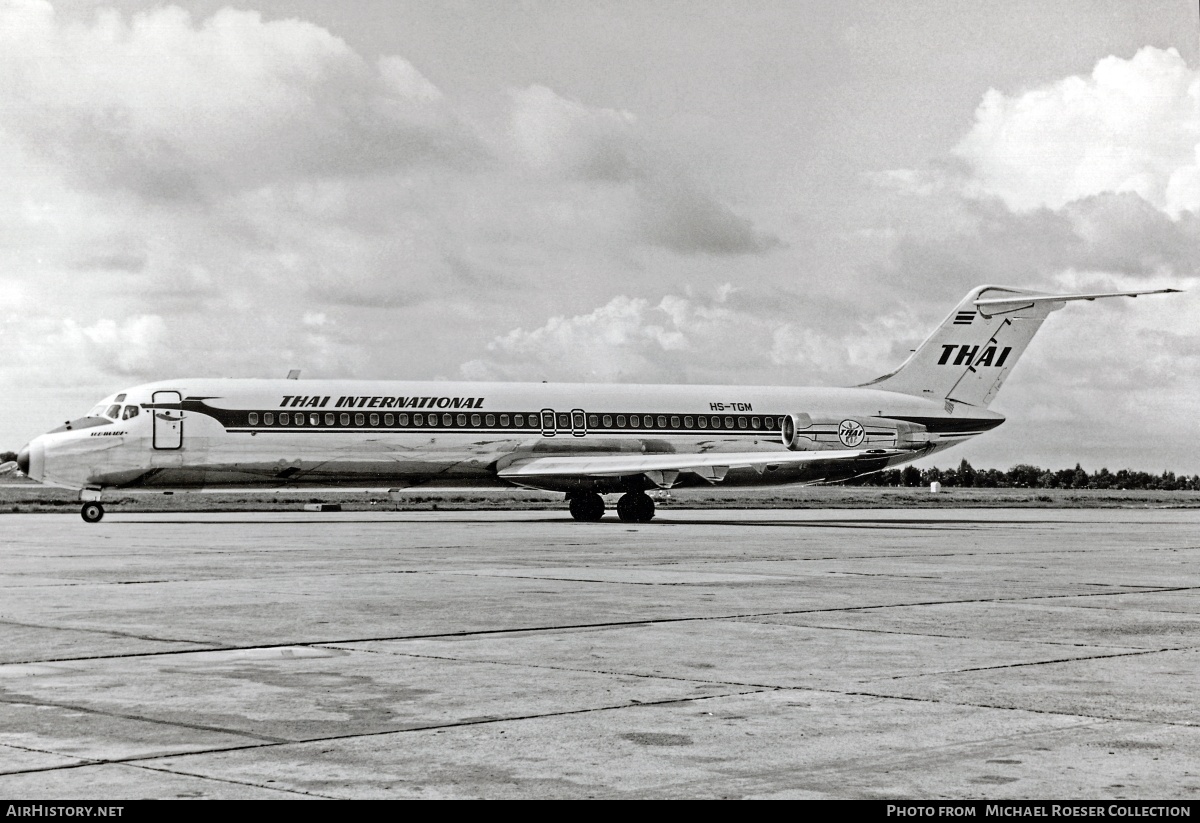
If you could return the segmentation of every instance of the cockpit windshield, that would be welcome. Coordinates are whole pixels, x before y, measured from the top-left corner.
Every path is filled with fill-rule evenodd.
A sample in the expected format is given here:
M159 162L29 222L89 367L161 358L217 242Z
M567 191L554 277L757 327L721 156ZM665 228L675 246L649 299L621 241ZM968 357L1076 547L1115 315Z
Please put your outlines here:
M67 422L60 426L50 431L51 434L61 432L105 425L111 425L113 421L106 417L89 414L88 416Z
M119 403L102 403L92 408L85 417L90 418L107 418L114 421L119 420L127 420L137 416L140 412L139 406L132 404L124 404Z
M126 399L126 394L120 394L116 396L98 404L89 411L86 416L67 422L52 431L52 433L99 426L108 425L115 421L129 420L140 415L140 407L133 403L123 403Z

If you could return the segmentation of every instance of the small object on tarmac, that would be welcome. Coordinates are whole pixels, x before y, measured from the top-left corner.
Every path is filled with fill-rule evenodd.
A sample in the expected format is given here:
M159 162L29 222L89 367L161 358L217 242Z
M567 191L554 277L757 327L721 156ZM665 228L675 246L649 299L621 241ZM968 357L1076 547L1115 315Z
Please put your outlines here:
M341 505L336 503L309 503L304 506L304 511L323 512L338 512L342 510Z

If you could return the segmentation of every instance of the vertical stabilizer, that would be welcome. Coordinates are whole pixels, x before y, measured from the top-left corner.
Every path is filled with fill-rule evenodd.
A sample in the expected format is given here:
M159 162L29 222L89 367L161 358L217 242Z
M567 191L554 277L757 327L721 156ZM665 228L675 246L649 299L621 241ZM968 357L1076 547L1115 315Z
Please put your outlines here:
M1062 307L1063 303L1043 300L1047 295L1003 287L981 286L972 290L899 369L868 384L871 388L985 407L993 400L1017 361L1049 313ZM996 300L995 304L977 303L989 299Z
M1083 294L1050 294L996 286L981 286L972 290L933 333L898 370L864 385L882 390L985 407L993 400L1022 353L1049 313L1063 307L1066 302L1179 292L1175 289Z

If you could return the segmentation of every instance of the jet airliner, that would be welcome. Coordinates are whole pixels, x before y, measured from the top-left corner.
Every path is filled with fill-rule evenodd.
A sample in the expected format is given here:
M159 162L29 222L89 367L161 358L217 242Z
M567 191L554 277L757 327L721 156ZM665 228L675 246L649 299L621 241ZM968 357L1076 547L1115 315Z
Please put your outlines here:
M105 492L217 489L385 489L512 486L564 492L574 519L599 521L605 513L603 494L620 493L616 514L624 522L648 522L655 514L649 490L713 485L727 488L841 481L923 458L1001 425L1005 417L987 408L1047 315L1071 301L1172 292L1176 289L1084 294L1050 294L997 286L975 287L898 369L867 384L848 388L759 387L755 386L417 382L273 379L176 379L135 386L109 396L84 415L32 440L18 454L17 466L34 481L79 490L85 522L101 520Z

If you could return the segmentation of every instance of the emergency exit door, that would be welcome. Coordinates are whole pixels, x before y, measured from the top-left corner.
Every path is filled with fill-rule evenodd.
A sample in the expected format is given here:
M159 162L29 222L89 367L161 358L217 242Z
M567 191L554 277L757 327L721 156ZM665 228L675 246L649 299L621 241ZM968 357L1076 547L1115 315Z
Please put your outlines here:
M152 395L153 427L153 448L160 450L177 450L182 447L183 431L183 417L180 393L173 391L158 391Z

